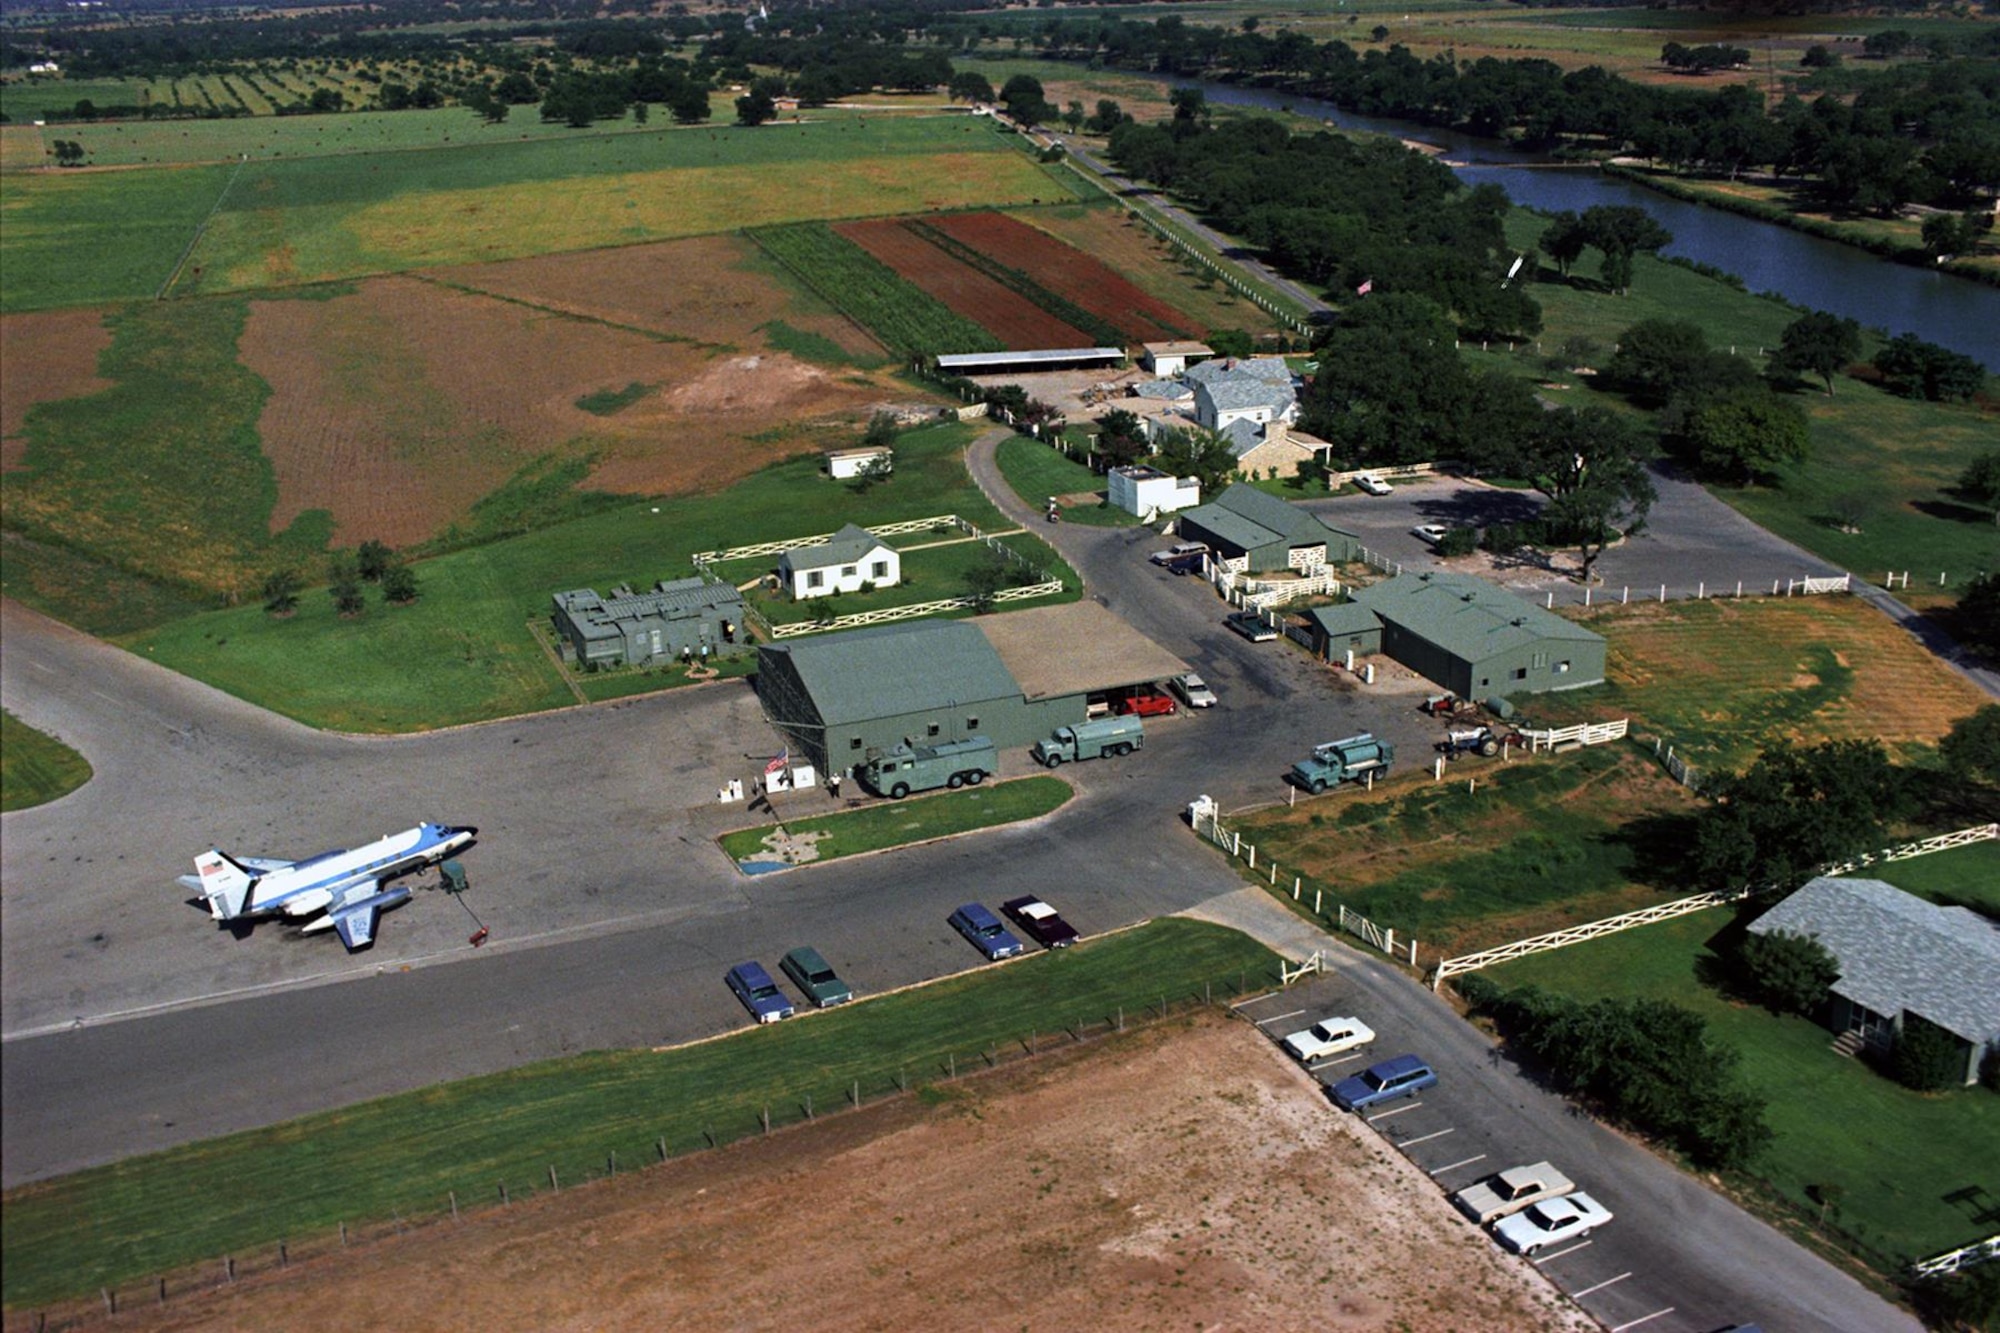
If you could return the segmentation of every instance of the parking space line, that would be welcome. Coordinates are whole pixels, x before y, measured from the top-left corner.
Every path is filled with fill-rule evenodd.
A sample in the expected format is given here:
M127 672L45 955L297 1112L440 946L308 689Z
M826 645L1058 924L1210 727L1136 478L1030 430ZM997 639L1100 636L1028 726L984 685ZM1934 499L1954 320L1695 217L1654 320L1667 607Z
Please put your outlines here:
M1412 1110L1419 1109L1423 1105L1419 1102L1412 1102L1403 1106L1366 1118L1366 1123L1373 1124L1383 1119Z
M1487 1155L1483 1153L1427 1171L1428 1175L1435 1177L1449 1171L1485 1160Z
M1609 1333L1623 1333L1653 1320L1674 1312L1677 1307L1666 1307L1635 1320L1617 1326L1611 1329Z
M1300 1009L1262 1019L1256 1021L1258 1026L1268 1023L1272 1023L1299 1016L1306 1011Z
M1542 1265L1575 1253L1590 1246L1592 1242L1586 1239L1571 1247L1557 1252L1531 1260L1537 1266Z
M1573 1300L1580 1300L1584 1297L1609 1287L1629 1278L1633 1275L1628 1271L1587 1288L1570 1294Z
M1423 1136L1401 1142L1398 1146L1405 1149L1454 1133L1456 1129L1449 1127Z
M1364 1058L1365 1053L1358 1052L1337 1057L1311 1065L1308 1071L1317 1073L1321 1070L1348 1063Z

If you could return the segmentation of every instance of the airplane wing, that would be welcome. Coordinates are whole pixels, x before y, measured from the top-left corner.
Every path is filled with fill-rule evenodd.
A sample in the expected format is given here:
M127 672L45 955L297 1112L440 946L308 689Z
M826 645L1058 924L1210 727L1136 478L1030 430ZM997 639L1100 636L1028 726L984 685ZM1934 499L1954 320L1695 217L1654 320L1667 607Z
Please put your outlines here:
M335 929L345 947L351 951L368 945L372 942L379 916L379 907L371 900L329 914Z

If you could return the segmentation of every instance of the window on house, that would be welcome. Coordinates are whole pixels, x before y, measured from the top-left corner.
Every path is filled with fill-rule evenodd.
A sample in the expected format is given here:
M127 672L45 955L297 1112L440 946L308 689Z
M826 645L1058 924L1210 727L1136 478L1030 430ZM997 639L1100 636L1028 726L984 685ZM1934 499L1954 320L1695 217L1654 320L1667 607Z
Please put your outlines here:
M927 737L936 738L940 733L940 728L939 724L933 723L927 725L926 732Z
M965 725L968 732L978 731L979 723L979 718L975 716L971 716L966 719Z
M1479 687L1483 690L1489 686L1490 682L1490 678L1482 678L1479 683Z
M888 577L888 562L879 559L871 564L871 577L879 580Z
M818 588L824 586L824 572L819 570L811 570L806 573L805 586L809 588Z
M860 750L862 747L862 739L858 736L850 738L850 750Z
M855 577L857 568L856 566L847 566L841 568L841 577L843 580Z
M1528 669L1525 667L1515 668L1513 675L1513 679L1518 680L1525 680L1528 675Z

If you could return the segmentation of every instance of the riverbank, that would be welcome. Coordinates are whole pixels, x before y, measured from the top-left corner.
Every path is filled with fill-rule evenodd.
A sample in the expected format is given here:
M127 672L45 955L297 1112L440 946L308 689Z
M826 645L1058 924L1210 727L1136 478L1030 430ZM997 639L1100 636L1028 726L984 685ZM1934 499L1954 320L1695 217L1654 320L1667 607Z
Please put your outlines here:
M1713 207L1863 250L1883 258L1925 270L1947 273L2000 288L2000 254L1988 250L1975 257L1956 257L1942 264L1936 263L1920 239L1920 222L1907 218L1843 221L1826 216L1799 212L1780 201L1790 194L1784 187L1739 181L1701 180L1672 175L1664 169L1641 167L1626 162L1606 161L1599 165L1604 173L1682 201Z

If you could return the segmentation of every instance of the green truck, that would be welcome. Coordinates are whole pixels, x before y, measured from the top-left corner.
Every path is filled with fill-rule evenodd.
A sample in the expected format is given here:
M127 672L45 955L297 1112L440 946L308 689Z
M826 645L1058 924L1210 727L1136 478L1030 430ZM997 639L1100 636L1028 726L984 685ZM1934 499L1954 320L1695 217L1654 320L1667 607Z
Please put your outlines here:
M856 778L874 795L900 799L914 792L979 784L997 772L997 750L989 738L975 735L961 740L918 746L900 745L866 760L856 770Z
M1370 776L1386 778L1394 759L1394 746L1366 732L1317 746L1309 758L1293 765L1289 777L1295 784L1311 792L1318 793L1341 783L1367 780Z
M1031 750L1033 760L1053 770L1064 762L1129 754L1143 745L1144 733L1142 719L1135 714L1094 719L1077 725L1060 727L1050 737L1036 742Z

